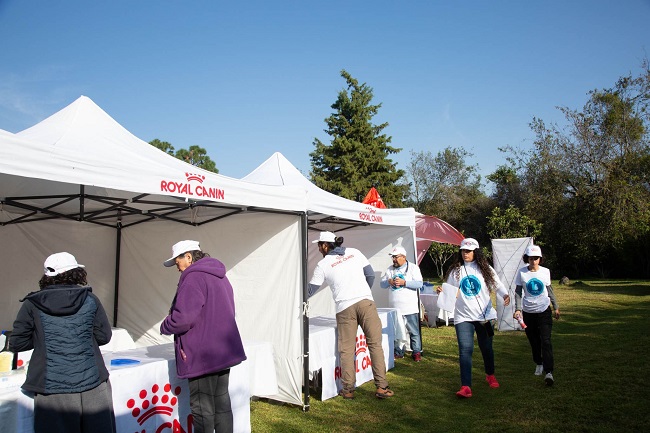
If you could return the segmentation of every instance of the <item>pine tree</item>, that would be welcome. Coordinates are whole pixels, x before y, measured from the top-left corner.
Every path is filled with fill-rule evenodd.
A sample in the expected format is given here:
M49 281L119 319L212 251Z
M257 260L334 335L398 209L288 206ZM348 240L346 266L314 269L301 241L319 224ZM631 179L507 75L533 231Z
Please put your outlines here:
M327 126L326 132L333 138L328 146L316 138L313 143L315 148L310 154L311 160L311 180L319 187L330 192L355 201L361 201L373 185L377 189L387 207L402 207L409 186L399 182L405 175L404 171L396 168L396 164L388 157L403 150L390 146L391 137L381 133L389 124L372 125L372 119L377 113L382 104L372 105L373 91L366 83L361 84L343 69L340 74L347 81L347 89L339 92L337 100L331 107L334 111L331 116L325 119Z

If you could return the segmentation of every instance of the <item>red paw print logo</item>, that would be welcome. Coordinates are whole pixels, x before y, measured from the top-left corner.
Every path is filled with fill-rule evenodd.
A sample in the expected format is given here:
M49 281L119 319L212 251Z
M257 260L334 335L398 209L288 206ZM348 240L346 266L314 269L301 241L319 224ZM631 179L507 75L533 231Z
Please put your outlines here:
M154 415L161 414L171 416L174 408L178 402L177 396L181 393L181 387L177 386L172 390L171 384L167 383L161 388L158 384L154 384L151 389L151 393L144 389L139 392L139 402L132 398L127 401L126 405L131 411L133 417L137 419L138 424L141 425L148 419Z
M202 184L206 176L197 174L191 173L185 173L186 178L188 182L192 181L196 181Z
M356 348L355 353L357 357L358 357L360 353L367 352L367 344L365 334L362 334L356 338Z

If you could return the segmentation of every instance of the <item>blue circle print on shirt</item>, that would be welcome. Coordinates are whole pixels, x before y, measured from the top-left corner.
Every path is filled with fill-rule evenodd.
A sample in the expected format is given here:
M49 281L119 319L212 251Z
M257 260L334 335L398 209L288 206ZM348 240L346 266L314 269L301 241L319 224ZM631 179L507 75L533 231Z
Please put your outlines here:
M472 297L476 296L480 292L481 286L480 280L474 275L469 275L462 278L460 282L460 289L465 296Z
M540 280L536 278L531 278L526 284L526 288L529 294L533 296L538 296L542 294L545 288L544 283Z
M395 274L393 278L399 278L405 280L405 276L401 273ZM399 286L391 286L392 290L395 291L402 289L402 286L398 287Z

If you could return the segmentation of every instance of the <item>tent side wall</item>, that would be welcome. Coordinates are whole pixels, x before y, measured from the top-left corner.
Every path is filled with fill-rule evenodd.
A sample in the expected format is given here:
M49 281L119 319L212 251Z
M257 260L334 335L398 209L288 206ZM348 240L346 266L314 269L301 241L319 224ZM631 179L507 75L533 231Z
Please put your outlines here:
M116 230L106 227L73 221L59 220L49 220L0 227L0 243L4 246L0 251L0 266L2 302L0 302L0 326L9 331L22 304L18 301L30 292L39 290L38 282L44 273L43 262L48 255L65 250L75 255L79 263L86 266L89 284L102 303L111 322L113 318Z
M301 269L301 225L299 216L262 213L247 213L198 227L183 226L163 221L145 224L141 227L123 230L118 325L130 330L140 346L172 341L170 337L160 335L159 327L171 304L180 275L175 268L164 268L161 263L168 258L173 244L181 239L194 239L200 242L202 250L224 263L235 294L236 318L243 340L254 342L269 342L273 343L279 394L269 398L300 405L302 389L296 379L302 377L302 321L301 308L302 292Z

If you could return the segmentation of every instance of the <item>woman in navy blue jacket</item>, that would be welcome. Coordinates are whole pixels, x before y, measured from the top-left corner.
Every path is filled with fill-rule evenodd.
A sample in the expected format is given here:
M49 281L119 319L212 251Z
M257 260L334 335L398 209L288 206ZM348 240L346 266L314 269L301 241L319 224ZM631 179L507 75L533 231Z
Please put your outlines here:
M98 346L109 343L112 335L111 327L102 304L87 284L87 273L71 254L62 251L46 258L44 274L39 283L40 291L30 293L22 300L23 304L18 312L9 341L9 351L18 352L33 349L23 389L34 393L34 429L35 433L46 432L88 432L115 433L115 422L109 376Z

